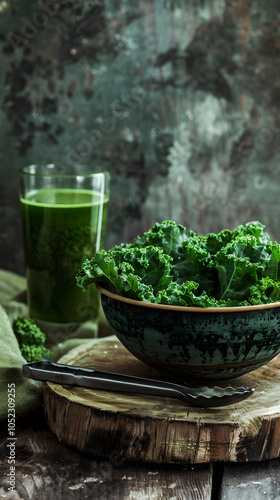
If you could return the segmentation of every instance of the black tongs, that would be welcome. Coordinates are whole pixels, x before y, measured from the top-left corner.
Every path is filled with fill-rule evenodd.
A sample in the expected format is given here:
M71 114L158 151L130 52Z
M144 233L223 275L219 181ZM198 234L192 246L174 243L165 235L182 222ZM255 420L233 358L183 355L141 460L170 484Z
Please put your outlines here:
M70 385L83 387L87 388L135 394L144 394L152 396L173 398L178 399L191 406L200 407L219 407L237 403L247 398L253 393L254 389L241 387L236 388L229 386L225 388L221 388L216 386L211 388L207 387L192 388L174 383L158 380L149 379L90 369L73 366L41 361L30 363L23 365L23 376L37 380L53 382L63 385Z

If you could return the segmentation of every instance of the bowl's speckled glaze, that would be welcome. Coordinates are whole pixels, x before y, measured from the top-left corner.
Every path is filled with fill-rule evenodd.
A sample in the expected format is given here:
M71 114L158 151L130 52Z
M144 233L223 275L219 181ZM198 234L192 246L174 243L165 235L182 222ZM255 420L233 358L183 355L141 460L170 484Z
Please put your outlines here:
M147 364L182 381L197 383L216 382L224 382L233 380L267 363L280 352L280 302L258 306L223 308L200 308L151 304L125 298L111 292L101 286L96 285L101 293L101 303L108 322L124 346L136 357Z

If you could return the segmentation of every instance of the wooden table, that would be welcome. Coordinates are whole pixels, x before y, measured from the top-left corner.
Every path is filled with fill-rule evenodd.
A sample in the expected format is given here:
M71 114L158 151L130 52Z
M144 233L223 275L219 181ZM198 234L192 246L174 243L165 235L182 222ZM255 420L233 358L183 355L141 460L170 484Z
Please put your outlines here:
M280 463L279 459L255 463L224 464L220 463L194 465L163 465L131 463L124 458L112 457L108 460L87 456L69 447L62 445L48 427L41 408L28 419L17 420L16 429L16 481L15 492L7 492L8 482L7 473L9 469L8 460L9 452L7 446L7 423L2 423L0 429L0 499L15 500L19 499L60 500L84 499L105 500L155 500L159 499L180 500L275 500L280 498Z

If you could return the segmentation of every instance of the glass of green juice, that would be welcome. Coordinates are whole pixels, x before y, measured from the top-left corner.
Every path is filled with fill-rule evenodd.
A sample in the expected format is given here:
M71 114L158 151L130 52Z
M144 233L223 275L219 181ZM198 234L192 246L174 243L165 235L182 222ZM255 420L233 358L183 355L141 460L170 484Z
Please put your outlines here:
M85 292L77 286L75 278L78 270L85 259L92 257L97 250L103 247L105 234L109 195L109 172L93 172L86 167L78 166L71 168L55 164L46 165L30 165L20 170L20 197L23 225L26 268L28 303L30 316L44 329L64 330L66 325L69 331L85 322L97 320L99 311L99 295L94 286Z

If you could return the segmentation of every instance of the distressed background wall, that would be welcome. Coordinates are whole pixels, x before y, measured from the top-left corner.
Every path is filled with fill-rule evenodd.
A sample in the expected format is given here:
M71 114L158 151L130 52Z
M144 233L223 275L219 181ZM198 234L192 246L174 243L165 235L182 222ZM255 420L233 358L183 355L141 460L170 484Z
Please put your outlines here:
M170 218L200 233L219 230L257 219L265 224L272 237L280 241L279 204L280 116L280 10L277 0L165 0L0 0L1 92L0 162L0 267L24 273L18 191L18 169L23 165L36 162L60 162L70 166L76 162L102 166L111 172L111 208L108 226L107 247L133 238L156 222Z

